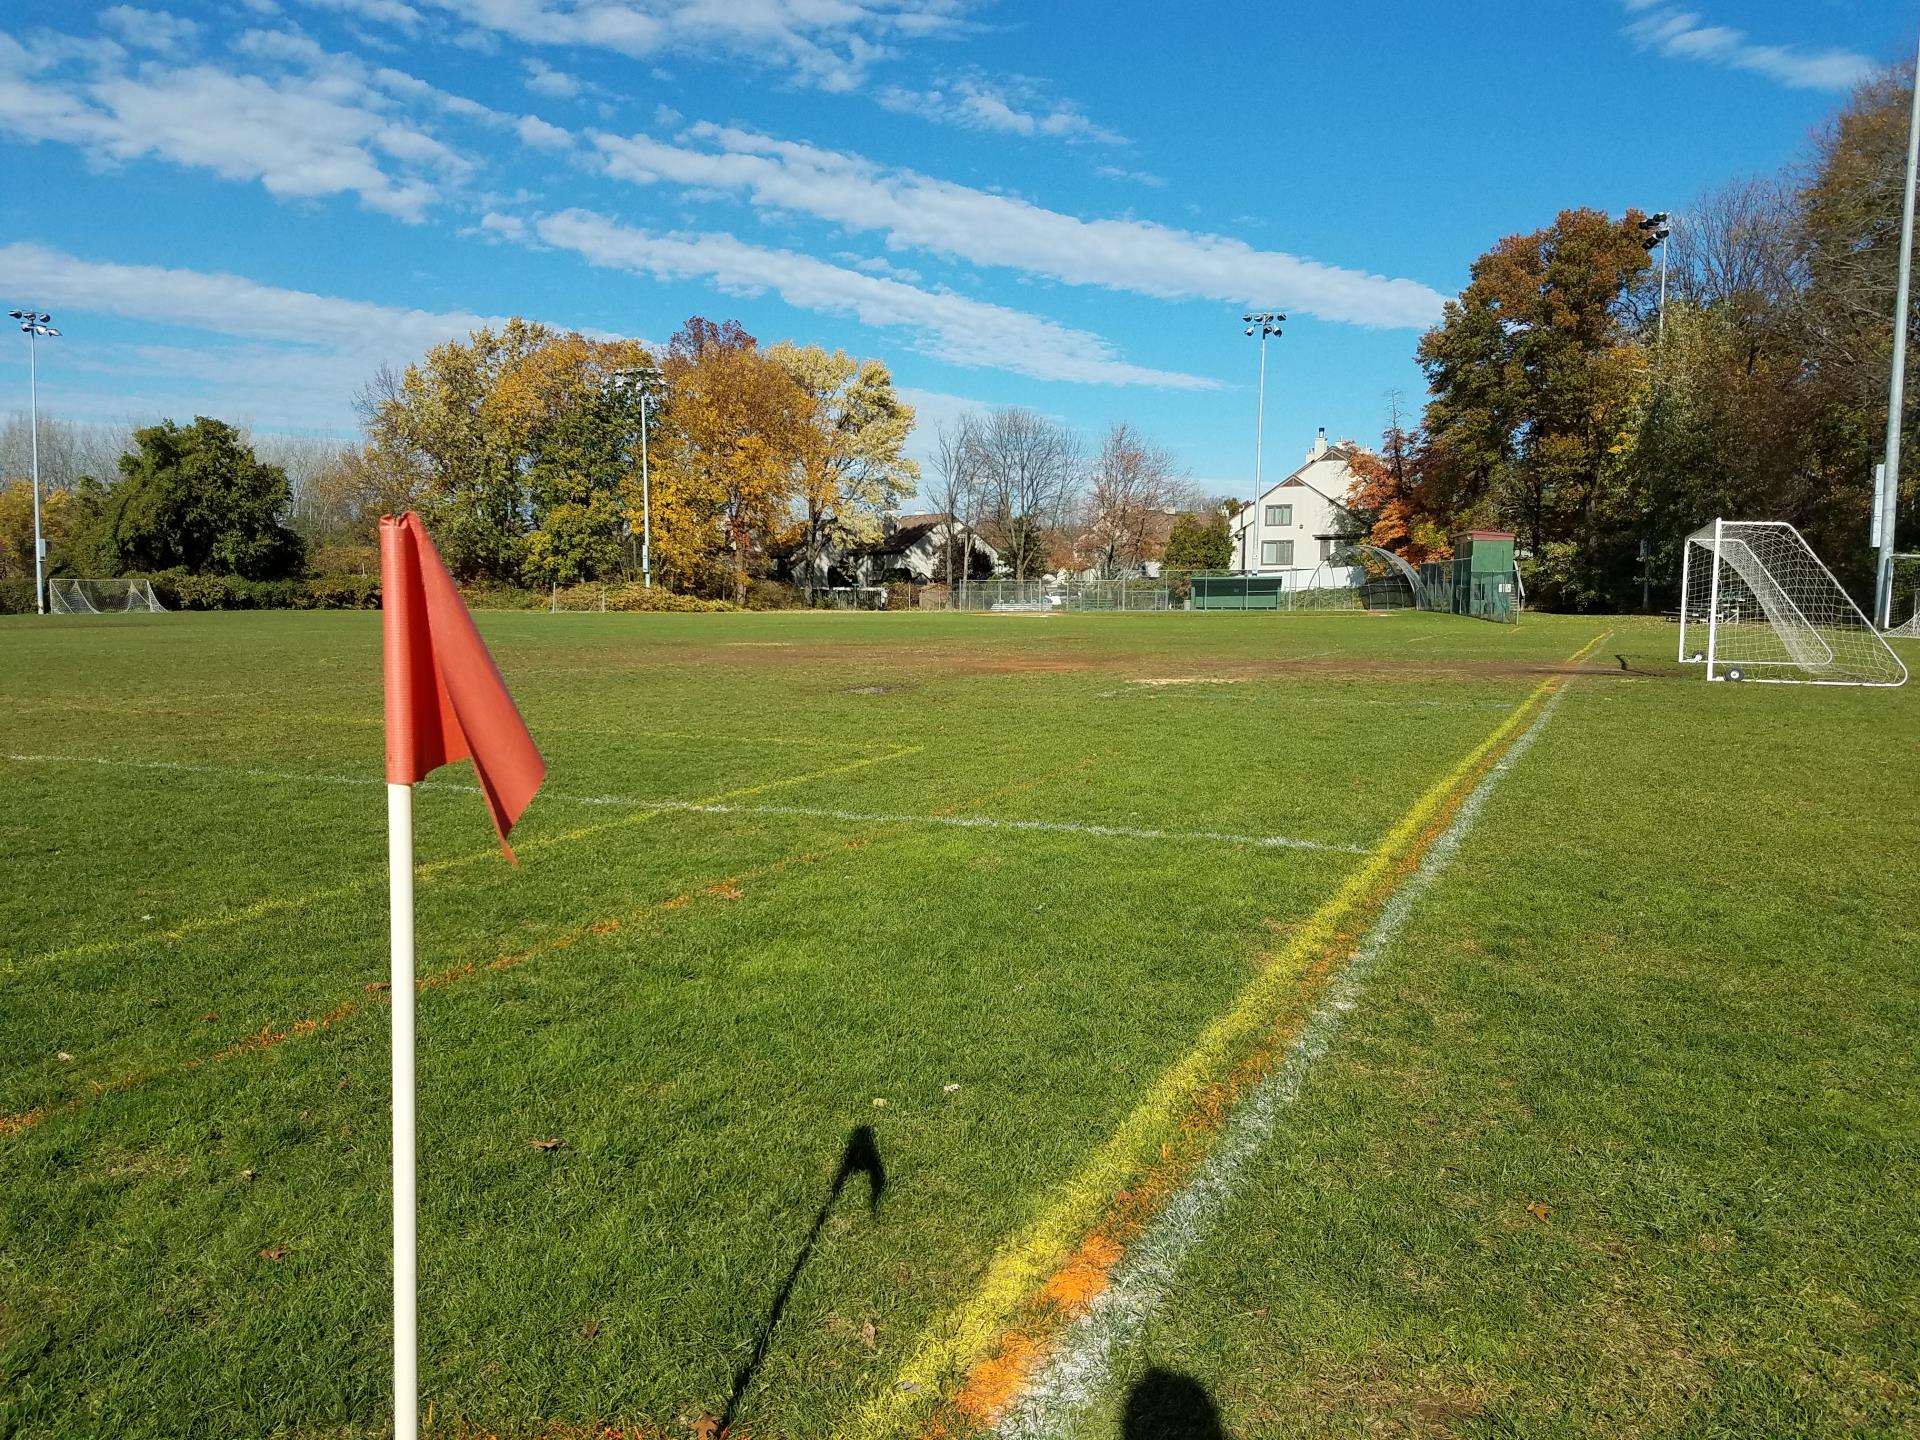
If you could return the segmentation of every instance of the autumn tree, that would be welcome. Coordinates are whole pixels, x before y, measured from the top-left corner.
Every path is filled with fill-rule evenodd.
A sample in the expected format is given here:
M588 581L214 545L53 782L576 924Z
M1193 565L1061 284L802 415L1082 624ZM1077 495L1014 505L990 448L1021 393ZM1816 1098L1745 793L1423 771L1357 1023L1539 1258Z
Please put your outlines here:
M768 349L766 356L791 379L805 396L805 412L795 434L795 500L799 525L798 568L811 588L825 576L828 554L871 543L880 537L883 516L894 511L900 500L915 493L920 467L902 451L914 424L914 410L897 397L888 367L876 360L855 360L841 351L783 341Z
M973 459L982 495L982 527L1014 579L1030 579L1042 572L1082 481L1084 461L1079 439L1070 429L1027 408L1008 407L989 411L972 429Z
M935 567L935 578L944 583L986 576L973 573L980 565L971 537L979 521L984 499L982 456L978 434L980 419L974 412L964 412L955 419L942 422L936 427L928 499L935 511L949 517L942 535L942 551Z
M1090 561L1101 579L1124 578L1138 573L1145 561L1159 558L1171 516L1190 497L1191 483L1169 450L1147 438L1127 422L1110 424L1091 466L1079 550L1080 559Z
M652 355L638 342L595 340L572 333L551 336L504 367L482 415L517 461L523 479L528 528L522 574L530 583L566 585L618 574L626 554L624 495L639 470L638 446L642 412L636 385L654 375Z
M1619 567L1619 499L1626 483L1632 429L1648 367L1632 330L1634 286L1649 269L1636 211L1617 220L1592 210L1569 210L1544 229L1503 239L1473 264L1468 288L1446 306L1440 324L1423 336L1417 351L1432 392L1424 426L1453 490L1453 524L1487 519L1516 529L1535 568L1535 594L1582 604L1599 592L1608 567Z
M1424 472L1424 436L1403 426L1396 392L1389 400L1389 418L1378 454L1357 449L1349 462L1354 478L1349 494L1349 507L1368 528L1368 543L1396 552L1414 566L1452 553L1445 518L1432 508L1438 497Z
M671 338L663 367L667 390L654 488L655 544L663 565L681 584L712 584L722 576L736 603L743 602L755 557L765 553L791 512L815 407L809 394L734 321L718 325L696 316ZM637 497L629 493L629 514Z
M450 568L461 579L560 584L603 576L619 568L624 554L624 487L637 468L635 408L619 377L652 367L652 355L637 342L596 340L515 318L499 329L481 328L464 340L445 343L399 373L383 369L363 391L360 402L367 443L360 463L329 476L392 509L415 508L425 517Z

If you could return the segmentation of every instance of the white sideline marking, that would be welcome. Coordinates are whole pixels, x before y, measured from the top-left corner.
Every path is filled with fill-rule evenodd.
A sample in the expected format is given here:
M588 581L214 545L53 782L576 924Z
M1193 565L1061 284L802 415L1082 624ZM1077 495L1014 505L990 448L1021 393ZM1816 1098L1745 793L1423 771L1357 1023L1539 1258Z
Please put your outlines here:
M909 824L1083 835L1087 837L1144 841L1196 841L1351 854L1369 854L1365 846L1284 836L1210 831L1175 831L1077 822L967 815L890 814L817 807L737 804L603 795L586 796L544 791L540 798L559 803L692 813L757 815L828 819L866 824ZM0 759L20 763L61 763L215 776L231 775L268 781L384 788L385 779L167 761L43 754L4 754ZM482 793L478 787L447 781L423 781L416 788L474 794Z
M1109 1381L1115 1359L1136 1342L1149 1317L1171 1288L1180 1268L1234 1194L1248 1166L1275 1133L1282 1112L1298 1098L1309 1070L1327 1054L1347 1015L1354 1010L1366 980L1420 898L1452 861L1494 789L1540 734L1565 695L1564 685L1550 696L1535 719L1476 786L1411 876L1391 895L1378 918L1310 1014L1277 1070L1254 1086L1234 1112L1206 1160L1130 1248L1114 1272L1109 1287L1066 1327L1054 1351L992 1433L1004 1440L1036 1440L1068 1434Z

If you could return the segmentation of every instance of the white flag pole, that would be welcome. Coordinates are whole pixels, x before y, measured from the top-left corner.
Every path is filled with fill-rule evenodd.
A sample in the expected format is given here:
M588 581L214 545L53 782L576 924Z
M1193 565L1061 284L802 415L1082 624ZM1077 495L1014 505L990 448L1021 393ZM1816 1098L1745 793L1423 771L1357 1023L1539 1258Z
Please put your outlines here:
M393 1158L394 1291L394 1440L414 1440L418 1431L415 1084L414 1025L415 981L412 828L412 786L388 783L390 893Z

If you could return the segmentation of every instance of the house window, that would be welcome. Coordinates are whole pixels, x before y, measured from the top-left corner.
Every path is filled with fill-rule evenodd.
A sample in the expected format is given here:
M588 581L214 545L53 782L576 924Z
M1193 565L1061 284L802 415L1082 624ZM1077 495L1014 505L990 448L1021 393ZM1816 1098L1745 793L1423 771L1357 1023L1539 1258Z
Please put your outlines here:
M1319 542L1319 558L1323 563L1333 558L1333 541L1329 538L1321 538Z
M1265 525L1283 527L1292 525L1292 504L1278 505L1270 504L1265 507Z
M1283 541L1263 541L1261 547L1261 562L1263 566L1291 566L1293 562L1293 543L1290 539Z

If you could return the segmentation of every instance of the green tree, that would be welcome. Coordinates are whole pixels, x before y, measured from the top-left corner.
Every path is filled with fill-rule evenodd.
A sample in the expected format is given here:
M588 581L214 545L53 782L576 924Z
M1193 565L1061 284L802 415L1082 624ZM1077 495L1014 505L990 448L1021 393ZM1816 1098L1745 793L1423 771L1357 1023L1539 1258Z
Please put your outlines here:
M1229 568L1232 558L1232 546L1227 517L1222 514L1201 515L1182 513L1173 520L1162 557L1163 568L1170 570L1219 571Z
M300 538L280 520L292 498L284 470L260 462L235 428L216 419L198 416L190 427L168 421L134 431L134 451L120 458L121 479L106 494L92 537L117 572L183 568L196 573L230 574L250 579L276 579L299 575L305 562Z

